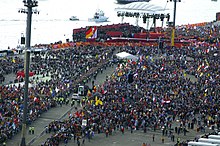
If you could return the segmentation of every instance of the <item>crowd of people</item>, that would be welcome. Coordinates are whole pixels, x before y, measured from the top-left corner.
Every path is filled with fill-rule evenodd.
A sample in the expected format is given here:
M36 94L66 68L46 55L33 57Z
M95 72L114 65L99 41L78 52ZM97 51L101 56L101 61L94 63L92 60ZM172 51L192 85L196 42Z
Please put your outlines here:
M201 44L193 44L187 47L163 49L159 49L156 47L148 46L138 47L124 46L122 50L140 56L139 60L135 61L128 60L118 65L115 73L102 85L95 91L102 93L99 97L93 96L89 97L85 104L84 109L76 113L75 116L71 117L59 127L63 127L63 131L71 131L71 134L76 134L75 130L70 130L76 125L80 125L84 119L87 121L87 126L82 128L81 135L87 135L91 129L98 133L104 133L113 131L117 129L126 128L133 129L142 129L146 131L147 127L151 127L152 129L163 128L165 132L172 128L172 123L178 119L180 125L175 128L176 133L185 132L189 129L193 129L196 127L198 131L203 130L211 125L218 129L220 128L219 98L218 100L219 90L219 48L211 43L207 42L208 46ZM129 81L128 76L133 75L132 81ZM49 145L51 141L49 140L43 145ZM171 131L171 135L174 133Z
M0 60L0 83L3 83L5 80L5 75L12 74L14 74L19 70L23 68L23 59L15 56L11 57L13 56L9 56L7 57L2 57Z
M30 71L34 72L35 76L30 79L29 97L28 106L27 123L30 124L38 118L42 113L47 111L51 108L57 106L57 104L63 104L66 100L68 96L72 93L78 84L88 80L96 76L97 74L102 68L111 64L109 62L114 51L114 47L110 48L104 48L96 46L81 46L73 48L62 50L51 50L44 52L32 54L31 59ZM0 123L1 133L1 142L11 138L17 133L21 130L21 126L23 117L23 94L24 92L22 83L14 84L12 78L12 84L0 86L0 107L1 105L0 115L1 125ZM2 59L2 65L6 68L13 68L14 72L12 73L16 74L15 71L19 69L19 66L23 66L22 58L12 56L12 57ZM47 78L46 81L42 79Z
M192 39L196 39L198 41L203 41L208 43L209 44L216 44L214 43L219 42L220 37L219 33L220 29L218 25L219 25L218 23L210 22L211 23L206 23L194 25L186 25L178 26L177 29L177 37L188 38Z
M78 111L70 116L67 120L53 122L47 126L49 134L52 130L54 133L42 146L59 145L60 142L68 143L72 136L79 143L86 138L90 140L94 135L94 133L103 133L107 135L117 130L124 132L124 129L137 130L143 130L145 133L148 128L155 129L163 129L172 135L175 133L170 130L174 121L179 120L177 132L184 132L184 130L196 127L201 131L206 126L215 126L218 130L220 126L219 97L219 54L219 46L204 40L206 42L192 44L186 47L178 48L160 48L153 46L135 46L131 45L117 46L95 46L91 45L83 46L77 46L64 49L50 50L46 52L33 55L30 67L30 71L34 72L36 76L31 81L35 86L30 87L29 92L28 119L28 124L35 120L44 112L57 105L63 103L56 99L62 98L64 102L73 91L78 82L86 81L95 78L100 71L111 63L115 51L125 51L138 56L138 60L125 60L119 63L115 71L102 85L93 87L92 94L87 96L83 101L83 109ZM1 142L5 141L21 130L21 126L23 109L23 87L20 85L2 85L0 88L0 113ZM17 57L1 60L1 64L8 68L12 68L10 73L14 72L23 67L22 59ZM217 35L215 36L216 42L219 35L219 26L214 31ZM39 80L38 75L51 78L48 80ZM82 121L86 121L86 125L82 125ZM203 34L209 36L209 32ZM205 46L204 43L210 44ZM207 30L208 28L199 30Z

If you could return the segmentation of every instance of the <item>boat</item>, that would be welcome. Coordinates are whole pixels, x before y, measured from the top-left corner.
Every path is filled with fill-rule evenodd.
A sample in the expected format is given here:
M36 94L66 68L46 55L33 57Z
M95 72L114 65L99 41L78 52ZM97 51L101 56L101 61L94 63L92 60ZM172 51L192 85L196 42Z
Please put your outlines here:
M69 19L69 20L74 21L78 21L80 19L75 16L71 16Z
M104 12L102 10L98 9L98 11L97 9L93 17L94 18L89 18L88 21L93 22L107 22L108 18L109 17L106 17Z
M149 2L151 0L117 0L117 3L120 4L126 4L134 2Z

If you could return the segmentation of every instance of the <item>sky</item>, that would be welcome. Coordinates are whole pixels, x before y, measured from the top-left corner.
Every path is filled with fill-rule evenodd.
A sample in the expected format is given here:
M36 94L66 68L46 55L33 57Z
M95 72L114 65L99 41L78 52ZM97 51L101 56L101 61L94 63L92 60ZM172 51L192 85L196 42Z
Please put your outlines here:
M36 8L42 13L36 18L43 19L47 19L54 18L61 19L65 17L70 17L71 14L81 15L82 19L87 19L87 17L91 16L95 9L99 8L103 9L109 16L116 15L116 13L113 9L120 6L116 4L116 0L59 0L38 0L40 5ZM197 22L210 21L214 20L216 16L215 17L216 12L220 12L220 0L216 2L209 0L181 0L181 2L177 2L177 7L176 16L177 14L176 24L184 24ZM0 11L0 20L3 19L13 18L16 19L27 19L21 14L17 13L17 10L24 7L22 1L23 0L1 0ZM173 10L173 2L167 2L167 0L151 0L150 3L169 9L172 18Z

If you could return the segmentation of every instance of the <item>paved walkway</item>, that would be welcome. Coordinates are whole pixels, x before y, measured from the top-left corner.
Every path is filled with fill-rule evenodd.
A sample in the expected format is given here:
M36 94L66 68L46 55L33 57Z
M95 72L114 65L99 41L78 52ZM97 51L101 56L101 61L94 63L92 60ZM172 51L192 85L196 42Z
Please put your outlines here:
M162 136L161 132L162 131L158 130L155 132L154 132L151 130L146 132L145 134L142 130L136 131L135 130L132 134L128 129L123 136L119 131L114 132L113 135L110 136L106 138L105 135L106 134L99 134L95 135L91 141L86 140L85 145L88 146L142 146L143 142L144 142L151 145L152 146L174 146L174 145L176 142L177 137L176 135L175 140L173 143L171 140L168 136L164 136L164 138L165 140L163 144L161 140ZM186 136L185 136L182 134L179 135L179 136L181 140L190 139L194 138L197 134L199 135L202 133L191 132L186 134L188 135ZM66 146L77 146L77 145L72 139ZM153 141L153 134L155 134L155 141ZM59 145L61 146L65 146L66 145L64 144Z

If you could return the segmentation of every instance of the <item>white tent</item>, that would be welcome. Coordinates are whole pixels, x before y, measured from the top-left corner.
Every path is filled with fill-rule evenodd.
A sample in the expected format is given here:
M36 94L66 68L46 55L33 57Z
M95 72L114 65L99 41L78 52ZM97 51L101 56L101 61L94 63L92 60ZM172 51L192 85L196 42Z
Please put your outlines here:
M129 53L125 52L119 52L121 53L117 53L116 56L120 59L130 59L134 61L135 61L139 58L138 57Z

